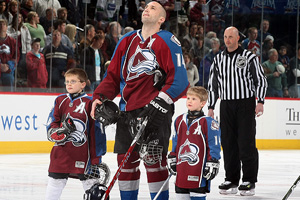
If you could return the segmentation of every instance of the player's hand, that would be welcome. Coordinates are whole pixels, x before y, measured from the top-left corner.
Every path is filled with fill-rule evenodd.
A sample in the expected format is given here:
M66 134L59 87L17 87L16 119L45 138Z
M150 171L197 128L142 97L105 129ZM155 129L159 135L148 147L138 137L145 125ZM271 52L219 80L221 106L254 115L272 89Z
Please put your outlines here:
M168 166L170 173L174 174L175 176L177 172L176 168L177 162L176 156L172 155L169 154L168 157Z
M149 116L149 125L156 129L157 128L159 128L162 124L163 123L166 116L171 107L166 101L159 97L155 97L154 99L150 101L150 103L145 106L143 111L142 112L141 116Z
M207 180L211 180L216 177L219 171L219 168L220 164L218 160L209 160L211 161L207 161L206 164L203 174L203 177L207 179Z
M92 106L90 115L95 121L95 115L94 117L95 113L95 109L97 104L102 104L102 103L99 99L95 99L93 103L92 102Z

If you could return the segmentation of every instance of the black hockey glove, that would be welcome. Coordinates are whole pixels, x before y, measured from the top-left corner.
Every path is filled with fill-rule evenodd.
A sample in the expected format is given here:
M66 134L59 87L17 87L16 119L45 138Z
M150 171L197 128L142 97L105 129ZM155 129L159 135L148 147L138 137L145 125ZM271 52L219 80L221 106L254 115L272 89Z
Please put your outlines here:
M171 106L161 98L159 97L155 97L154 99L150 101L150 103L145 106L144 109L142 116L144 114L148 116L149 116L149 126L147 127L151 127L155 129L159 128L162 124Z
M120 111L118 106L112 101L108 99L106 99L102 101L102 104L97 104L96 108L95 109L95 119L97 120L105 126L116 123L117 121L120 117Z
M217 175L219 171L219 166L220 164L218 160L209 160L211 161L207 161L206 164L203 174L203 177L207 179L207 180L211 180L215 178Z
M104 185L99 183L95 183L90 189L86 190L84 195L83 198L85 200L96 200L105 199L103 198L105 195L105 191L106 193L107 187ZM107 199L108 200L109 200L109 195Z
M55 128L49 129L48 134L48 140L55 142L61 142L65 141L72 132L76 131L76 127L72 119L73 118L67 117L61 123L60 128Z
M177 161L176 156L172 155L169 154L168 157L168 166L170 173L174 174L174 176L177 172L176 167Z

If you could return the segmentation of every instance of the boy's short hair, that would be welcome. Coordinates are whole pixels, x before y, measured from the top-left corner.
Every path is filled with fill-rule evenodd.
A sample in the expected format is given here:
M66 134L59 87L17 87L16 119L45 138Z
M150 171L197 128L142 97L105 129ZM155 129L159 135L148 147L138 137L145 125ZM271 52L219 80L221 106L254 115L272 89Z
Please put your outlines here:
M87 74L86 74L85 70L84 70L80 68L72 68L68 70L67 71L64 75L64 77L68 76L69 75L77 75L81 82L87 82L88 78Z
M208 93L206 89L204 87L200 86L192 86L194 87L189 87L187 91L187 95L195 95L200 98L201 101L205 101L205 103L208 99Z

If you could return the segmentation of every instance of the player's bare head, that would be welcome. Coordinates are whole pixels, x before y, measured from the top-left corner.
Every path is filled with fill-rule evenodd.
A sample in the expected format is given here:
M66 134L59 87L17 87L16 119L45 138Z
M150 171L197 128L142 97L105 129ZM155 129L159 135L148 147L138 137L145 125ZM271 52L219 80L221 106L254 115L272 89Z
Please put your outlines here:
M164 8L161 4L161 3L154 1L150 1L146 6L144 12L143 10L142 19L143 23L147 22L147 21L151 22L155 22L155 21L160 24L159 25L163 24L166 18L166 12ZM148 21L151 19L148 18L150 18L154 21ZM150 16L148 15L151 14Z
M207 90L203 87L199 86L192 86L194 87L190 87L187 91L187 95L194 95L198 97L201 101L202 102L206 102L208 99L208 94Z
M72 68L68 70L67 71L64 75L65 77L74 75L78 77L81 82L87 82L88 78L87 74L86 73L83 69L79 68Z

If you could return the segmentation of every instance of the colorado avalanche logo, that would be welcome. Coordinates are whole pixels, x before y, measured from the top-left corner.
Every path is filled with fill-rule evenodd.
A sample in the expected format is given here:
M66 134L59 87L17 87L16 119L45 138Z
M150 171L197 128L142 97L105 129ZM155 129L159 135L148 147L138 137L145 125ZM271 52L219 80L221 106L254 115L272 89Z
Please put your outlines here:
M128 81L134 79L138 77L142 74L145 73L149 75L151 75L153 74L156 67L157 66L159 66L156 60L156 56L148 49L142 49L138 46L135 52L131 57L128 62L127 74L127 78L126 81Z
M70 117L72 118L74 123L76 127L76 131L72 132L69 136L66 141L61 143L56 143L59 145L63 145L67 142L72 142L72 144L76 147L82 146L87 140L85 133L86 127L85 123L82 121L78 119Z
M4 54L2 53L6 54L10 54L10 47L8 45L4 44L3 43L0 47L0 54Z
M193 143L190 143L190 142L187 138L183 145L180 146L178 156L178 164L182 163L183 162L188 162L189 165L196 165L199 161L198 153L199 151L199 147Z

